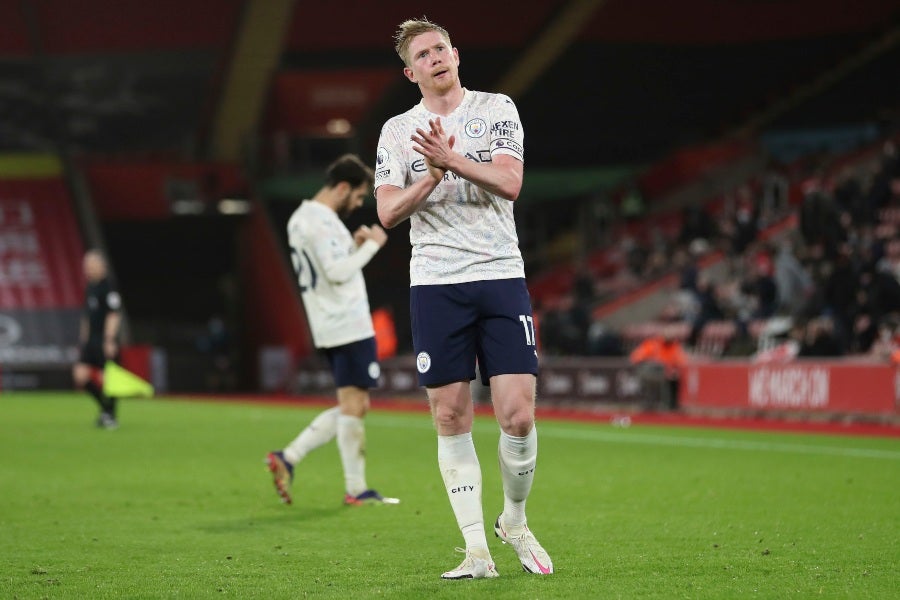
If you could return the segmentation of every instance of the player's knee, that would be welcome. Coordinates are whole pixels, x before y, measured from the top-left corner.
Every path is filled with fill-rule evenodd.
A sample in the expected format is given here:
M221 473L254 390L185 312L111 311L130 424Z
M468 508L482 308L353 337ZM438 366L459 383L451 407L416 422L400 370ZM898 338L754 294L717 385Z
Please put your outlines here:
M533 412L530 407L520 407L505 415L501 423L502 430L511 436L520 437L525 437L530 432L534 425L534 416Z
M75 386L79 388L84 386L87 382L89 378L89 372L80 365L74 365L72 371L72 375L73 381Z
M365 396L357 401L352 408L353 415L361 418L365 417L369 409L370 405L370 401L368 396Z
M446 429L456 429L464 423L466 412L455 407L443 405L435 405L433 408L433 415L435 423L439 430Z
M363 418L368 411L370 402L368 391L363 389L350 386L338 389L338 398L342 413L348 415Z

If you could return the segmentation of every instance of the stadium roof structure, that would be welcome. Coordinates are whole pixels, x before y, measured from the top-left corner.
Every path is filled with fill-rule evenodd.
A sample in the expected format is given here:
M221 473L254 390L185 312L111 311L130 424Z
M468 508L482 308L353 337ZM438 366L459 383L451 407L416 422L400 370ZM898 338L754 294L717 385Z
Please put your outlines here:
M899 78L886 76L900 71L898 4L889 0L787 0L780 2L736 0L644 0L543 0L513 5L462 0L429 10L427 17L447 27L461 55L461 79L468 88L507 92L515 99L526 129L529 164L553 168L651 161L676 147L729 133L751 133L770 126L811 126L869 120L900 105ZM400 20L421 16L422 5L409 1L296 2L289 0L99 0L19 0L0 5L0 151L64 149L89 154L157 153L196 158L237 159L246 146L248 133L356 137L363 153L373 149L382 121L417 102L417 89L404 79L390 39Z

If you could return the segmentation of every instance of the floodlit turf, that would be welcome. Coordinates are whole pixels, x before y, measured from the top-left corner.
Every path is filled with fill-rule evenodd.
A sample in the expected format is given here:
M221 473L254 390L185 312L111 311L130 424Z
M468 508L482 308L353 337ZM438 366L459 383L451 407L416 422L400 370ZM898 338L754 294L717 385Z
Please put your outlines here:
M86 397L72 394L2 394L0 408L0 598L458 598L462 597L521 598L897 598L900 580L900 441L889 439L636 426L621 428L593 423L539 422L540 459L529 507L530 524L555 561L556 575L541 577L522 572L513 552L490 534L489 543L501 577L493 580L441 581L438 575L458 563L461 540L437 471L435 436L426 413L375 412L368 417L369 484L403 500L399 506L344 507L338 454L333 443L311 455L298 470L292 506L280 505L262 461L267 451L286 444L317 411L286 406L163 400L130 401L121 408L121 429L111 432L93 428L94 409ZM484 472L486 518L490 527L503 502L495 454L498 429L491 419L478 419L475 434Z

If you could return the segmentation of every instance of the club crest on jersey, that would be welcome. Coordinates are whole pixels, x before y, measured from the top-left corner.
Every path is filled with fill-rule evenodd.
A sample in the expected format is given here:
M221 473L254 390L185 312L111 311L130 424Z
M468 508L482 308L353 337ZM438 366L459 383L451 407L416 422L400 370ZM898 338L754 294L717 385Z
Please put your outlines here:
M466 123L465 127L465 131L468 136L474 138L478 138L483 136L487 129L486 122L480 118L475 118Z
M378 147L376 157L376 163L379 167L385 164L389 159L390 155L388 150L384 147Z
M381 372L379 363L373 361L369 364L368 369L368 374L371 379L377 380L380 376Z
M428 372L431 366L431 358L428 353L423 351L418 354L416 359L416 363L417 369L420 373L424 373Z

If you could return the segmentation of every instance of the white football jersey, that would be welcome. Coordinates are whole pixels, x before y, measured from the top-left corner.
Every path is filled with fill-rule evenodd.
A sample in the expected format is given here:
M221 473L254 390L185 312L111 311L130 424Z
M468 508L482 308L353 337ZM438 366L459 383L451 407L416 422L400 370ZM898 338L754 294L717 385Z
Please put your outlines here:
M376 242L369 240L357 247L349 230L331 208L317 201L305 200L294 212L288 222L287 228L292 261L295 270L314 343L317 348L330 348L373 337L374 332L362 267L370 261L380 247Z
M419 210L411 215L410 241L412 245L410 268L411 285L447 284L473 281L524 277L524 264L519 248L513 213L513 202L492 194L451 172L447 173ZM440 117L446 136L456 136L453 150L476 162L490 162L495 154L506 154L524 161L523 132L517 110L511 99L504 95L465 90L462 102L450 115L442 116L429 112L421 102L410 110L387 121L383 127L377 152L375 187L387 184L403 188L428 175L423 156L415 151L410 137L417 128L429 131L428 121Z

